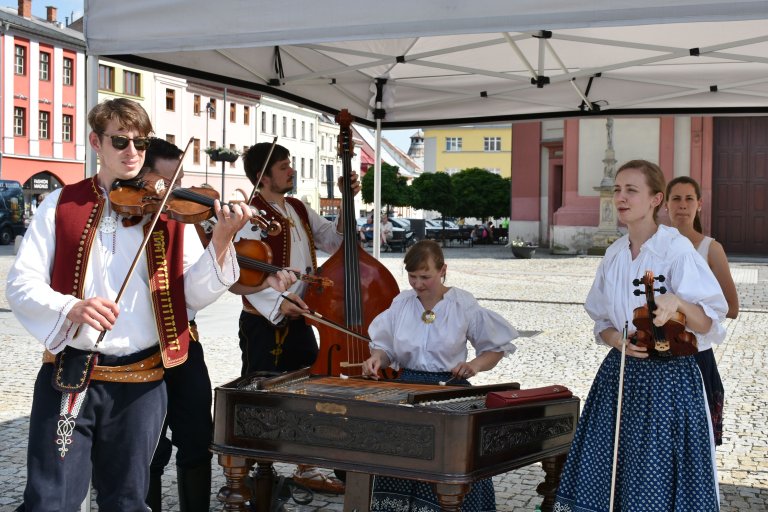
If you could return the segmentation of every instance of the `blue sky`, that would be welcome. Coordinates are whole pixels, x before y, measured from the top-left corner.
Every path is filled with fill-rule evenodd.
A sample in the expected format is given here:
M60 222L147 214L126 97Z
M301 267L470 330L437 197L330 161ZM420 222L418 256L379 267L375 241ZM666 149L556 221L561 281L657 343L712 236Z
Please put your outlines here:
M50 5L57 8L57 20L63 23L68 16L72 22L72 13L75 12L75 20L83 15L84 5L83 0L32 0L32 14L37 17L46 18L46 7ZM14 3L10 3L6 0L6 4L10 7L14 8L18 7L18 2Z
M409 128L411 129L391 130L382 130L382 137L387 139L396 146L407 153L410 146L410 136L414 133L418 131L418 128Z

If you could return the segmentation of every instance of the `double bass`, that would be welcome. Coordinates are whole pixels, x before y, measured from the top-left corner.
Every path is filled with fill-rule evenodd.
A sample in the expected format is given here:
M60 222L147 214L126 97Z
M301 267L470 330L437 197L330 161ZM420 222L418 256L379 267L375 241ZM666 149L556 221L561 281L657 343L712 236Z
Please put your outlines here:
M309 287L303 300L313 311L355 333L366 335L369 324L377 315L389 307L393 299L399 292L399 287L395 279L386 267L366 251L359 242L351 181L352 166L351 161L353 148L351 126L352 116L345 108L335 118L340 127L339 144L339 155L342 161L344 178L342 188L343 245L317 270L316 276L334 281L334 287ZM307 318L318 328L320 339L318 356L311 370L312 374L336 376L344 375L355 376L362 375L362 362L371 355L367 342Z

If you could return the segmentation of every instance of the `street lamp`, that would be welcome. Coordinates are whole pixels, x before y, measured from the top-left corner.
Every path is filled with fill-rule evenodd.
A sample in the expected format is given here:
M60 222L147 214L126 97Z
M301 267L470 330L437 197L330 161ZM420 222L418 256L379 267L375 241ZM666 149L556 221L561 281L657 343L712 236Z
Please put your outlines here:
M206 122L206 137L205 144L209 145L208 131L209 129L209 122L211 115L211 113L215 113L215 107L210 103L212 102L207 102L206 107L206 116L207 114ZM206 154L207 156L205 164L205 183L208 184L208 168L210 164L210 155Z

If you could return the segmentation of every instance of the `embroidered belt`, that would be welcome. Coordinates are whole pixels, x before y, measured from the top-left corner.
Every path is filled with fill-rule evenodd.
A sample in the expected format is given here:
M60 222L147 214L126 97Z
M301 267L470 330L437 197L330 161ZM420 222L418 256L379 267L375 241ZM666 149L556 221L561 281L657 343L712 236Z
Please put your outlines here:
M155 354L137 362L125 365L117 366L106 366L96 365L91 375L91 379L100 381L134 383L151 382L162 380L164 371L162 365L162 358L160 352L156 352ZM43 354L43 364L53 364L56 356L47 350Z
M263 316L258 310L245 300L243 300L243 311L250 314L258 316Z
M190 320L189 321L189 325L190 341L193 342L199 342L199 335L197 325L194 319Z

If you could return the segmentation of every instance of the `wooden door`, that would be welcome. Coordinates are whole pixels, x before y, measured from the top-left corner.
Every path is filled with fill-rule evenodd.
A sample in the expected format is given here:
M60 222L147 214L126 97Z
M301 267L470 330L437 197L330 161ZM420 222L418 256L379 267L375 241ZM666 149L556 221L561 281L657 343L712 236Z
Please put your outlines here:
M714 123L712 220L712 236L722 243L727 253L741 254L768 255L768 117L741 117L737 118L715 118Z

